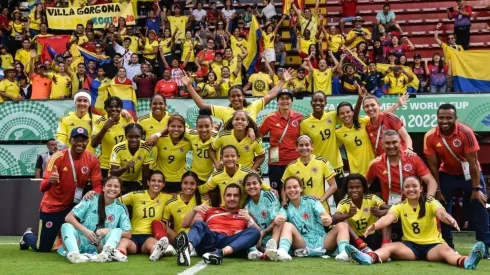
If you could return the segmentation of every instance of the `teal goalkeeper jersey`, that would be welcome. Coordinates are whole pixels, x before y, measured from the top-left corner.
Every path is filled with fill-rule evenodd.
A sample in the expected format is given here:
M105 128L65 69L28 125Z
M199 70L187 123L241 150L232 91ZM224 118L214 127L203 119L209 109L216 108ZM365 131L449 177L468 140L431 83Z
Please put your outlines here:
M244 208L248 210L250 215L254 218L255 222L263 229L265 229L272 223L274 219L278 214L283 214L286 218L286 213L285 213L276 197L272 192L268 191L261 190L260 196L259 200L257 204L251 199L247 200Z
M326 234L320 218L321 213L325 212L325 209L319 200L313 197L307 196L302 196L300 203L299 208L296 208L290 201L286 209L287 217L288 221L292 223L306 240L311 238L323 240L323 239Z
M98 213L98 201L99 195L95 195L93 199L87 200L82 200L79 204L74 207L72 211L76 217L81 221L79 222L88 229L95 232L98 228L97 228L99 216ZM105 206L106 218L104 228L119 228L124 231L131 231L131 225L128 213L126 207L119 200L115 200L111 205Z

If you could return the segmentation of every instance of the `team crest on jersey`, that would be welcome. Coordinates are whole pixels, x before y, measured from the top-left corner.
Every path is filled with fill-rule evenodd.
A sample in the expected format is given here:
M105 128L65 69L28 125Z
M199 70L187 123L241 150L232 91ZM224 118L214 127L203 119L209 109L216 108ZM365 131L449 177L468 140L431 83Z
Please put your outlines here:
M138 161L141 161L142 159L141 155L140 157L139 155L137 158Z
M366 207L363 209L364 213L369 213L370 211L370 209Z
M167 147L164 147L163 150L167 150Z
M278 185L277 184L275 181L271 183L271 187L275 189L276 189Z
M327 121L328 124L332 124L332 120L329 118Z
M54 224L50 221L49 220L46 224L46 228L51 228L53 225Z
M457 139L454 139L453 141L453 145L456 147L460 147L462 144L461 140Z
M308 213L304 212L302 215L302 216L304 220L308 220L310 216Z
M298 121L294 120L291 122L292 127L293 126L294 127L298 127Z
M159 205L160 204L160 200L156 200L156 204Z
M246 145L242 148L244 148L244 150L248 152L250 150L250 146L248 145Z
M407 173L408 172L412 171L413 168L411 164L406 164L404 165L404 169Z
M317 173L318 171L319 170L315 167L312 168L312 173Z
M113 215L109 215L107 218L108 222L113 222L115 218Z
M87 166L83 166L81 169L81 171L83 174L87 174L89 172L89 168Z
M184 152L185 148L184 150L184 147L180 147L179 150L180 152Z
M240 186L242 186L243 180L241 179L239 180L238 180L237 184Z
M267 216L267 212L264 210L262 211L261 212L261 216L264 218L268 217Z

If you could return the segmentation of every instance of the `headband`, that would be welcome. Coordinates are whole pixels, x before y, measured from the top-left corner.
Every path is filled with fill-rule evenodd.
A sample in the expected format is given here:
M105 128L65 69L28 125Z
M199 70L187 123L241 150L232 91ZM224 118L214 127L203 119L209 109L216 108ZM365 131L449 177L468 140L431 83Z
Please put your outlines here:
M77 98L82 97L83 97L87 98L90 104L91 104L91 98L90 94L84 91L79 91L79 92L75 94L74 99L75 104L77 100Z

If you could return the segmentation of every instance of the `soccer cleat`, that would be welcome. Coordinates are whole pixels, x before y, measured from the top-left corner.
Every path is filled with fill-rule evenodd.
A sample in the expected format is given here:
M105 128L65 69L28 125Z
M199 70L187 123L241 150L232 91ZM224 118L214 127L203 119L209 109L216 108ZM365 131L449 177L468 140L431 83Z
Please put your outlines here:
M96 262L103 263L109 261L115 260L120 262L124 262L127 261L127 256L121 253L121 252L110 246L104 246L102 252L97 255L97 259Z
M21 250L28 250L29 248L29 246L24 240L25 235L30 233L31 235L32 233L32 228L28 227L22 236L19 242L20 251Z
M369 265L373 264L373 260L371 256L360 251L358 249L351 245L346 245L345 250L346 254L355 261L362 265Z
M348 262L350 259L349 260L349 255L344 251L342 252L335 257L335 260L338 261Z
M248 253L248 259L251 260L261 260L263 256L263 253L257 250L254 250Z
M271 240L268 240L265 246L265 248L266 250L271 249L277 250L278 248L277 242L273 239L269 239Z
M177 256L177 264L183 266L189 266L191 265L191 261L189 253L189 242L187 234L185 232L181 232L176 236Z
M98 254L83 253L82 255L87 256L85 257L89 258L89 261L92 262L97 262L97 256Z
M485 245L481 242L477 242L473 247L469 255L464 261L464 268L467 269L475 269L479 262L483 257L485 253Z
M277 252L277 261L291 261L292 259L292 258L289 254L285 249L278 249Z
M170 243L163 254L166 256L173 256L177 255L177 253L174 247L173 247Z
M114 249L114 253L113 254L112 259L119 262L126 262L128 261L128 257L118 250L119 249Z
M307 257L309 254L310 253L308 248L299 248L301 249L297 249L294 251L294 255L297 257Z
M223 260L223 253L221 249L216 249L216 250L212 252L204 253L202 257L205 263L215 265L221 265Z
M82 254L81 254L77 251L72 251L67 254L67 258L71 263L76 264L81 263L85 263L90 261L90 258Z
M162 255L167 249L169 245L169 242L167 237L162 237L156 244L149 258L151 261L155 261L159 260Z

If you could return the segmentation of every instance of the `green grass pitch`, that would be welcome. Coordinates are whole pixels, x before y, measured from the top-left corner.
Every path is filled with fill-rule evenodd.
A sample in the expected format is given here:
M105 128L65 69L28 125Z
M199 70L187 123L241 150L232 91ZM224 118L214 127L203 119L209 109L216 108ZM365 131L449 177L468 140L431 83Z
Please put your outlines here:
M419 275L442 274L446 275L457 274L490 274L490 260L483 259L476 270L467 271L440 263L431 263L422 261L414 262L391 262L369 266L361 266L354 263L338 263L331 259L313 258L301 259L295 258L290 262L253 262L243 259L231 258L225 258L222 266L207 266L197 273L214 275L225 274L233 275L250 274L284 275L289 274L299 275L316 274L335 274L344 275L348 274L371 275L378 275L387 274L391 275L402 274L415 274ZM107 274L127 274L136 275L159 274L177 274L185 271L189 267L181 267L177 266L175 257L162 258L159 262L149 262L148 256L138 255L130 256L127 263L110 262L102 264L98 263L74 264L69 263L66 259L53 252L48 254L38 253L31 251L20 251L17 243L20 237L0 237L0 274L6 275L15 274L47 274L51 275L80 274L98 275ZM475 241L473 236L461 234L456 237L457 250L463 255L467 254ZM199 262L200 258L195 257L191 259L193 265Z

